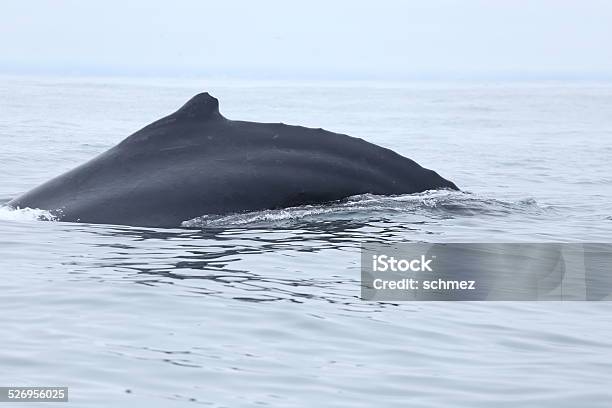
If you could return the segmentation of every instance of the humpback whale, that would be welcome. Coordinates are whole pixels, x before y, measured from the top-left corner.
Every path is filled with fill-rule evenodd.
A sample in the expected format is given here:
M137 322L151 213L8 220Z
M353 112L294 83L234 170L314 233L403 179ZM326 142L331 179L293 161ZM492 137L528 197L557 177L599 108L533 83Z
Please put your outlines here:
M458 189L454 183L394 152L361 139L324 130L276 123L263 123L229 120L220 114L218 100L207 93L199 93L174 113L150 124L98 156L10 201L8 205L14 208L37 208L49 211L62 221L154 227L178 227L182 222L207 214L224 214L330 202L361 194L391 195L414 193L435 189Z

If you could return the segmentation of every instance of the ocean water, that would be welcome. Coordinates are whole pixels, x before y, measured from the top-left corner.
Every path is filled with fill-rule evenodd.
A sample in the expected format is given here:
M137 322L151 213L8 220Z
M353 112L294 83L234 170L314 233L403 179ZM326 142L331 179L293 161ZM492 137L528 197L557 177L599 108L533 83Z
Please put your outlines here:
M410 407L609 407L612 403L609 381L612 370L612 306L607 302L368 302L359 300L359 249L362 242L611 242L612 234L612 83L507 82L503 83L245 82L200 80L0 77L0 204L107 149L146 124L174 110L196 93L207 90L219 99L221 112L228 118L298 124L351 134L390 148L453 180L463 192L434 192L396 197L360 196L338 205L314 206L185 220L188 228L151 229L41 221L42 211L0 209L0 386L68 386L73 407L253 406Z

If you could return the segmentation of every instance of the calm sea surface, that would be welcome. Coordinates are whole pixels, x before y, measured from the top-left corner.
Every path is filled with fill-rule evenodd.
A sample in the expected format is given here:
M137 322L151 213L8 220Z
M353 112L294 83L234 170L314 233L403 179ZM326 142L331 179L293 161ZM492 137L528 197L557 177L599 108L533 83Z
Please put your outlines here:
M343 204L202 218L187 222L193 229L150 229L37 221L40 211L0 209L0 385L68 386L73 407L267 406L375 407L398 406L431 407L608 407L612 405L612 305L607 302L447 302L384 304L359 301L359 247L362 242L425 241L429 242L612 241L612 83L299 83L0 77L0 204L107 149L146 124L175 110L197 92L208 91L219 99L222 114L233 119L291 123L346 133L391 148L457 183L464 192L434 192L402 197L357 197Z

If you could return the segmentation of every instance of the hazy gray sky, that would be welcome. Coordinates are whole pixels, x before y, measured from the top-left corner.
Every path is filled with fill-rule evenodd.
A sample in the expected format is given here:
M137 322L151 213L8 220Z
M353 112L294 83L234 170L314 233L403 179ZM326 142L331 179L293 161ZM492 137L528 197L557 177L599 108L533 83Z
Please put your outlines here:
M317 0L297 1L234 1L230 0L140 1L25 1L3 1L0 7L0 71L99 74L254 77L275 78L347 78L494 77L612 77L612 2L583 0L559 1L484 0L360 1Z

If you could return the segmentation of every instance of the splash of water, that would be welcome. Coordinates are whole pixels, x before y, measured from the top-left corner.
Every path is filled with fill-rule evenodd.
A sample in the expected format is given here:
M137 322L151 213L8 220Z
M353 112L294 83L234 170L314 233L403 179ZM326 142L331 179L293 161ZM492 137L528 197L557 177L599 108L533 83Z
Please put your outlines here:
M444 190L437 190L416 194L393 196L380 196L369 194L355 196L333 203L318 205L309 205L272 210L267 210L224 215L205 215L185 221L180 225L187 228L238 226L272 225L308 221L317 221L329 219L350 219L369 218L394 214L422 214L428 216L462 216L485 215L499 216L519 212L539 212L544 210L531 198L513 202L484 198L467 192Z
M4 205L0 207L0 220L7 221L57 221L57 216L52 214L48 211L40 209L24 208L14 208Z

